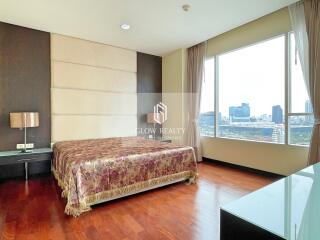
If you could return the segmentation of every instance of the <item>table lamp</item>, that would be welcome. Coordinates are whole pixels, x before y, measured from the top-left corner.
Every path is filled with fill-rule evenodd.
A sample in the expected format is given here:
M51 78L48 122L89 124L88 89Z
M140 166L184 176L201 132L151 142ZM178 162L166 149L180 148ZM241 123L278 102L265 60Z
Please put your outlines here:
M14 113L10 113L10 127L12 128L16 128L23 129L24 127L24 149L20 152L28 152L27 147L27 128L38 127L39 127L39 113L37 112L12 112Z
M156 129L155 127L158 122L155 120L159 117L159 113L154 113L153 111L152 113L148 113L147 116L147 123L153 124L153 137L155 140L155 135Z

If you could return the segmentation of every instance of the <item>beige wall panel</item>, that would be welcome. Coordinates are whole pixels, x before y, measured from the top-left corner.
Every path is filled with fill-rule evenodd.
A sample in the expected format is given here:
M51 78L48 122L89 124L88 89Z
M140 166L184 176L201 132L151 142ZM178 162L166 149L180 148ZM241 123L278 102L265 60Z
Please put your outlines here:
M129 50L69 37L55 34L51 34L52 89L52 140L55 141L124 136L136 136L137 120L137 95L136 90L137 78L136 74L137 68L137 59L136 52Z
M52 114L81 114L86 115L86 114L109 115L137 115L137 97L136 93L129 93L131 94L123 93L101 92L97 91L77 90L67 89L52 89Z
M104 91L125 92L136 92L137 80L136 73L116 70L105 68L95 67L83 65L69 63L56 61L52 61L52 87L59 88L66 88L83 89Z
M202 145L203 156L207 158L218 160L252 168L284 175L289 175L307 166L308 148L304 147L276 144L263 143L219 138L202 137L201 141Z
M88 65L94 66L105 67L133 72L137 72L137 57L135 51L128 50L107 45L65 36L56 34L51 34L51 56L52 60L64 61L69 62Z
M67 140L91 139L94 138L118 137L125 136L136 136L137 120L137 116L52 116L52 142Z

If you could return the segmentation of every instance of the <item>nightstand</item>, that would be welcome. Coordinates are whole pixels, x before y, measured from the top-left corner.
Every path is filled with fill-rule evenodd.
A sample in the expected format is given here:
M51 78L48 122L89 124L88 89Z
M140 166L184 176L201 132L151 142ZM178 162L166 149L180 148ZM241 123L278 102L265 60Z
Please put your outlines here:
M35 149L34 148L32 152L21 153L23 152L17 151L4 151L0 152L0 166L3 165L19 164L24 163L25 169L25 179L28 180L28 163L34 162L47 161L51 161L52 157L52 149L50 148L41 148L39 149Z

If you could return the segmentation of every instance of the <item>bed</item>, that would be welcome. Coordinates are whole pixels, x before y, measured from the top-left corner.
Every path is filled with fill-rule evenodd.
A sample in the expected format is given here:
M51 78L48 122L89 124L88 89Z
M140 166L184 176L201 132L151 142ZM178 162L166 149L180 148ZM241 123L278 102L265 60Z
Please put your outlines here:
M152 140L147 140L141 137L119 137L115 138L69 141L58 142L54 144L53 149L54 154L52 168L54 175L57 180L58 184L62 189L62 197L68 198L65 210L66 215L78 216L82 213L91 210L92 205L130 195L174 183L188 180L189 183L195 183L197 175L197 165L193 148L180 145Z

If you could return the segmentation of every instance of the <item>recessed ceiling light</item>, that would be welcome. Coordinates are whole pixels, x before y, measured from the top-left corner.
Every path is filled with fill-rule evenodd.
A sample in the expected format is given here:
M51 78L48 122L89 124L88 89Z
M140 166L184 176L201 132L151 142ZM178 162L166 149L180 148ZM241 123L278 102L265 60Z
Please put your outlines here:
M188 11L190 10L191 6L188 4L186 4L182 6L182 9L187 12Z
M129 30L130 29L130 25L128 24L122 24L120 25L121 29L125 30Z

